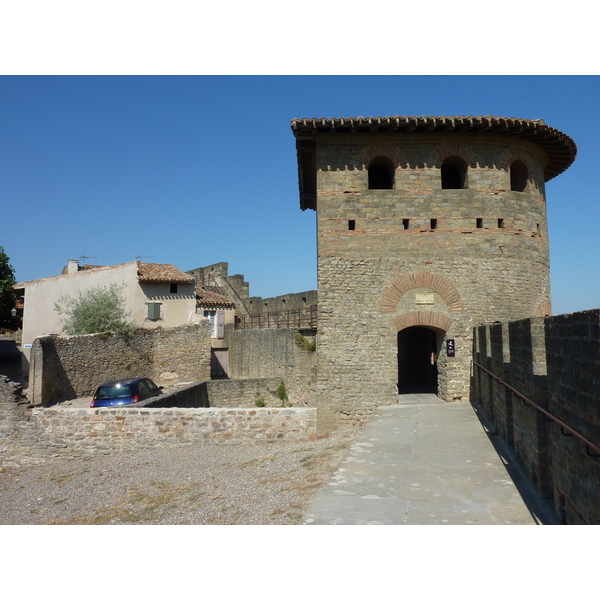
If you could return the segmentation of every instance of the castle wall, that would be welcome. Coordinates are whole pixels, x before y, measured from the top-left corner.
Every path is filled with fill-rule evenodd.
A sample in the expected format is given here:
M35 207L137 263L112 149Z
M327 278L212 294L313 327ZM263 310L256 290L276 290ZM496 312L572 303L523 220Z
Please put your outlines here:
M481 322L533 317L550 298L548 243L543 171L544 151L522 140L490 136L482 143L480 136L431 134L378 136L337 134L316 137L319 318L317 384L320 428L325 431L341 424L365 421L377 405L396 403L399 379L398 358L398 332L411 325L423 325L437 332L438 395L446 401L465 401L468 397L473 325ZM368 171L363 164L368 153L400 157L395 173L394 189L368 189ZM467 189L442 189L440 171L432 157L462 152L468 159ZM529 179L523 192L511 191L509 168L503 166L510 152L528 162ZM446 356L446 340L455 340L455 357ZM402 278L412 277L415 285L406 286ZM424 294L430 298L428 304L419 303Z
M491 376L475 365L473 372L472 402L485 406L489 399L487 384L492 379L497 390L492 399L492 405L483 411L493 428L512 450L528 478L542 494L552 498L557 517L565 524L600 524L600 501L598 493L600 482L600 455L581 440L573 431L599 447L600 439L600 309L577 313L478 326L475 332L475 339L482 339L485 329L492 332ZM483 366L491 363L480 343L474 347L473 361ZM525 397L518 395L502 381Z

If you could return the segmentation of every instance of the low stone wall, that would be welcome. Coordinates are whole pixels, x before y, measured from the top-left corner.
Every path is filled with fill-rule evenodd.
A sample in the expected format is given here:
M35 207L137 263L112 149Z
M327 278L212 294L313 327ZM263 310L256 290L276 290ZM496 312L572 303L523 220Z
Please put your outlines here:
M197 382L163 394L158 397L145 400L131 407L166 408L255 408L260 405L267 408L283 408L282 401L274 394L282 381L278 378L263 378L261 379L233 380L217 380ZM286 403L286 407L291 407L291 403Z
M84 455L109 454L126 450L187 444L208 444L298 440L314 438L316 427L315 408L289 408L285 409L265 408L243 409L215 408L177 408L170 409L148 408L115 408L99 409L51 408L32 410L31 420L38 433L38 442L31 451L37 453L41 452L46 456L67 455L71 456Z
M46 406L53 402L78 397L91 395L100 382L131 377L149 377L157 383L193 381L210 379L210 326L207 320L198 324L150 330L137 330L131 334L104 333L79 336L59 336L55 335L39 337L34 341L31 356L29 387L29 399L32 404Z
M228 381L198 382L132 406L91 409L61 407L29 409L18 385L0 377L0 468L17 468L23 465L40 463L57 456L91 456L152 447L167 447L184 444L200 444L282 442L316 438L316 408L240 407L208 407L209 401L227 403L227 394L233 390ZM249 405L254 399L253 390L268 390L281 380L275 379L244 381L237 389L238 393L246 391L250 396L230 399Z
M206 382L208 402L210 407L235 408L253 408L257 406L257 402L264 403L264 407L275 408L282 408L282 401L274 394L283 380L277 377L270 378L231 380L215 380ZM290 406L294 405L290 398Z
M600 309L576 313L475 327L473 358L475 362L491 370L496 377L504 381L540 407L594 444L600 447ZM481 369L475 367L473 372L472 401L482 405L486 416L496 428L498 433L512 449L528 477L542 494L552 497L557 517L565 524L600 524L600 456L593 456L594 452L579 439L498 381L494 380ZM491 339L492 344L483 344L480 340Z

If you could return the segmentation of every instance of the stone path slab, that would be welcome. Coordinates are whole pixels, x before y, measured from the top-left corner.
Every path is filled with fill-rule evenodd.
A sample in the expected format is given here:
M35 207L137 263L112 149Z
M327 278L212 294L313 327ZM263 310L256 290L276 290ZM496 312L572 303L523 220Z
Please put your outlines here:
M464 403L446 403L429 394L415 394L401 398L399 405L378 408L342 461L330 480L321 490L304 515L301 524L416 524L506 524L519 525L554 524L554 519L546 503L539 498L514 461L485 430L471 405Z

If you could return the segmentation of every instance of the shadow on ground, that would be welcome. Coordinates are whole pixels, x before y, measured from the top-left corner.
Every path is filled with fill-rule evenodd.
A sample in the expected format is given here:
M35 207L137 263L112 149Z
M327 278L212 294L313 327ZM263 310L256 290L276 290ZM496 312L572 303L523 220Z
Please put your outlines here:
M472 402L470 402L490 442L496 451L531 515L539 524L548 525L556 525L560 524L554 513L552 498L543 498L528 479L517 461L516 457L509 447L499 435L495 433L495 427L485 417L483 407Z

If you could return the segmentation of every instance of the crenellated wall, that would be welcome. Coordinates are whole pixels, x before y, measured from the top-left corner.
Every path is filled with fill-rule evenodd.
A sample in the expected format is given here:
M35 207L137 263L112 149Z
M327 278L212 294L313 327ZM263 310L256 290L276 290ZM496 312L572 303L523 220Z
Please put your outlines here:
M552 498L557 516L565 524L600 524L600 456L572 432L572 430L600 448L600 308L577 313L482 325L474 329L472 402L481 405L486 416L496 431L513 451L529 479L543 495ZM535 408L534 404L546 412Z

